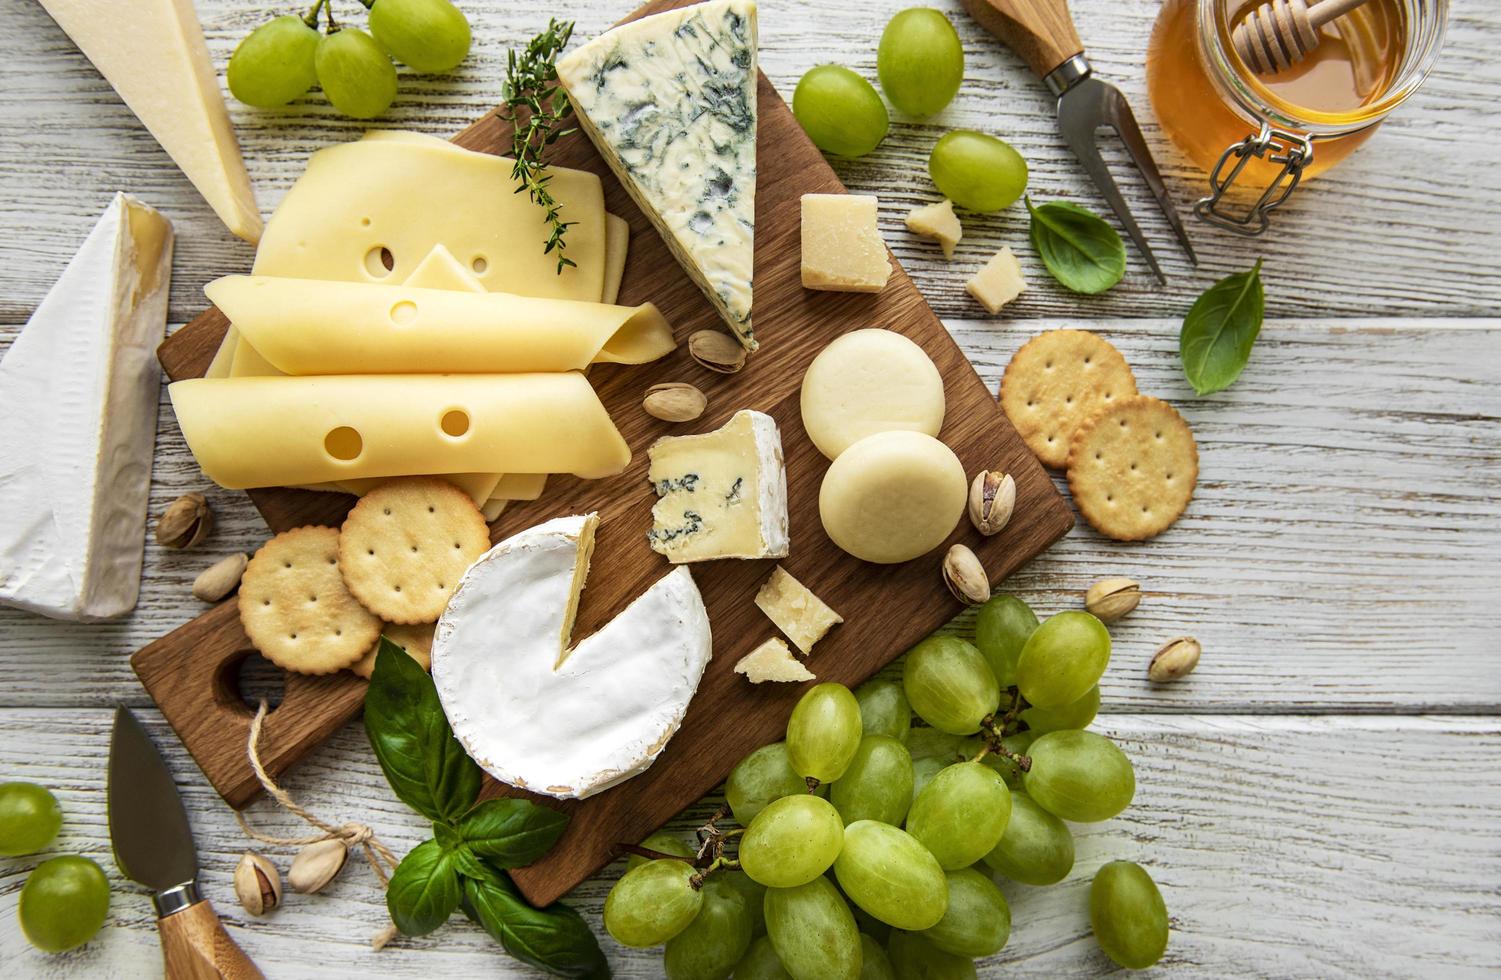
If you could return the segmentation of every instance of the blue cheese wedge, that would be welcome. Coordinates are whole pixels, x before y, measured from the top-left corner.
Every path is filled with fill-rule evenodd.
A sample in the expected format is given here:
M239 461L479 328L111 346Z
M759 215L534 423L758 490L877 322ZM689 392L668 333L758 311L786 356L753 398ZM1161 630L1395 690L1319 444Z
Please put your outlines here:
M723 558L755 559L787 556L789 547L786 479L781 440L775 421L764 413L742 409L721 428L706 434L663 438L650 447L648 478L660 498L653 508L653 527L648 536L651 547L675 564Z
M716 0L639 19L614 29L557 61L558 78L569 95L581 125L644 213L649 217L675 255L746 348L756 350L751 313L756 174L757 82L757 29L755 4L746 0Z

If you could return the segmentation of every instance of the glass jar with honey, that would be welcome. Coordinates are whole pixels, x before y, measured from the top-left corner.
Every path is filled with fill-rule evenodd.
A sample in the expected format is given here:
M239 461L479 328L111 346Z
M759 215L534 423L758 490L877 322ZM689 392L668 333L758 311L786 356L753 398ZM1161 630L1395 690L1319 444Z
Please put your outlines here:
M1379 123L1418 88L1437 59L1448 15L1448 0L1368 0L1317 28L1317 40L1300 62L1267 74L1257 74L1241 56L1233 40L1234 31L1266 0L1164 0L1148 46L1147 76L1150 99L1162 128L1187 157L1210 175L1210 193L1194 207L1200 217L1243 234L1260 234L1268 225L1268 213L1285 202L1298 183L1331 168L1369 138Z

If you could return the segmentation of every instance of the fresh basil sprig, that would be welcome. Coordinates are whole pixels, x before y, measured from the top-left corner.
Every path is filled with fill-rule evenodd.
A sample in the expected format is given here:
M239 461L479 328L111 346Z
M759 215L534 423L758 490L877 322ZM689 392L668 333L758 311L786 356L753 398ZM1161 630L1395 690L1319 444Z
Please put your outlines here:
M1115 285L1124 275L1126 260L1124 245L1115 229L1102 218L1083 208L1068 202L1051 202L1035 207L1028 196L1025 202L1030 214L1030 238L1046 268L1060 284L1073 291L1086 294L1102 293Z
M1264 288L1259 276L1262 260L1258 259L1253 269L1225 277L1207 289L1194 303L1184 320L1180 333L1180 355L1185 374L1199 396L1226 389L1239 377L1248 361L1262 325L1264 313Z
M431 678L403 650L382 637L365 702L365 728L378 760L396 796L433 822L434 837L419 844L400 862L387 887L387 906L393 922L405 935L424 935L441 927L459 907L501 944L511 956L560 976L596 980L612 974L589 925L571 908L558 902L544 909L533 908L519 895L504 869L531 864L550 850L566 828L568 816L521 799L494 799L476 803L483 775L455 738L444 715Z

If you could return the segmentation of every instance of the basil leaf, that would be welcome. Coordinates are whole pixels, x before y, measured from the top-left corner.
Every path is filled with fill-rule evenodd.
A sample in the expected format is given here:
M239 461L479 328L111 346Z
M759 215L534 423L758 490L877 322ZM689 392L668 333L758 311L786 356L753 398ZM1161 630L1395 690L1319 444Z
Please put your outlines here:
M1108 222L1088 210L1068 202L1052 202L1034 208L1029 196L1025 202L1031 216L1030 237L1033 245L1048 270L1059 283L1073 291L1086 294L1102 293L1118 283L1124 274L1126 262L1125 249L1120 236Z
M464 910L471 919L480 925L514 958L562 977L593 979L611 977L610 968L589 926L575 910L558 902L543 909L536 909L524 901L503 873L494 872L482 879L464 878Z
M411 657L382 636L365 702L364 723L372 748L393 791L404 802L430 820L454 821L471 807L479 792L482 773L452 734L430 677Z
M1180 355L1185 374L1198 395L1205 395L1228 388L1239 376L1248 362L1263 322L1264 308L1264 290L1259 274L1263 260L1259 259L1251 270L1226 276L1201 294L1187 314L1180 332Z
M426 935L441 926L458 906L462 895L461 885L450 856L436 840L428 840L418 845L403 859L390 879L386 895L388 909L393 923L406 935Z
M552 848L567 826L568 818L566 814L520 799L490 799L480 803L459 821L457 828L460 835L473 851L500 868L522 867L538 860Z

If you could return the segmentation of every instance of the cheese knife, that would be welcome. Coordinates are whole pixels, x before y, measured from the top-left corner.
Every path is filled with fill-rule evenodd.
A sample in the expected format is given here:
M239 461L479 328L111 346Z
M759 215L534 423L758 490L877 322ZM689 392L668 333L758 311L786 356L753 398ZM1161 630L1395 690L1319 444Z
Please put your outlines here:
M1198 263L1185 229L1127 101L1116 87L1094 76L1065 0L960 0L965 9L983 27L1017 53L1044 82L1056 97L1060 132L1161 283L1167 280L1145 237L1131 213L1099 151L1096 132L1103 127L1116 131L1192 264Z
M116 864L125 876L152 890L167 980L251 980L264 976L224 929L210 903L199 896L196 883L197 859L187 815L172 777L141 723L123 706L116 710L108 767L108 822Z

